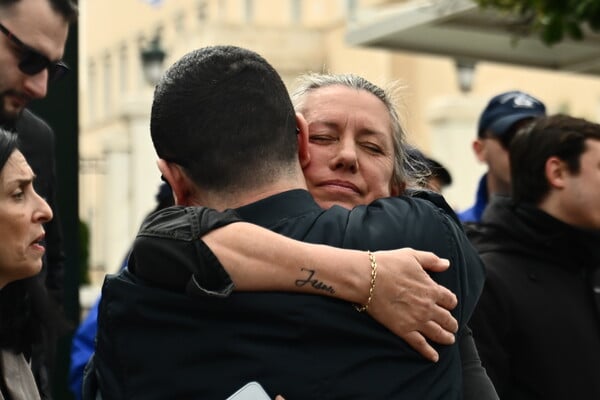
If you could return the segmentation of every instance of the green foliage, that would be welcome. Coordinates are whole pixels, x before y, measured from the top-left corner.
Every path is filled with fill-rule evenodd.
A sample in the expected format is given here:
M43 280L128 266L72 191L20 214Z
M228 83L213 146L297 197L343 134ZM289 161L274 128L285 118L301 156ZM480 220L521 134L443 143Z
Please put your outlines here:
M537 33L543 42L550 46L568 38L579 40L583 38L586 27L595 32L600 32L600 0L473 0L483 9L489 8L520 17L525 31Z

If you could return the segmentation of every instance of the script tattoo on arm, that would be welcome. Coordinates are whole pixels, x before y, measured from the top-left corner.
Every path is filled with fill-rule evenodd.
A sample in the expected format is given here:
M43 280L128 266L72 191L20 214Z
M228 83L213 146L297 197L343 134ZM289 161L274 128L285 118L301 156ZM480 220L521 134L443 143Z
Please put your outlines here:
M331 294L335 294L335 291L333 287L322 282L317 279L313 278L315 274L315 270L305 268L301 268L301 271L304 271L308 273L308 277L305 279L299 279L294 282L297 287L302 287L308 284L315 288L315 289L325 291Z

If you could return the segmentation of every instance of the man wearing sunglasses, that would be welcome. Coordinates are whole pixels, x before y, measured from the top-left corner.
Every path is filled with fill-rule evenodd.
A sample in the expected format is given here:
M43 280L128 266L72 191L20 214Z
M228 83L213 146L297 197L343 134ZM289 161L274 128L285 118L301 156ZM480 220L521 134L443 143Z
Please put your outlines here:
M476 203L470 208L457 214L463 223L479 223L490 198L495 195L510 195L510 170L508 149L510 142L517 131L537 117L546 115L546 107L541 101L526 93L519 91L509 91L495 96L491 99L481 115L479 120L478 137L473 143L473 149L476 156L479 161L487 164L488 170L480 180L477 192Z
M32 325L43 327L43 336L33 348L31 362L42 399L50 399L49 370L54 357L57 329L61 324L58 311L62 301L64 256L59 221L55 204L55 172L54 135L50 127L26 108L30 101L45 98L50 84L65 75L69 68L62 61L69 25L77 16L77 6L70 0L0 0L0 126L17 132L21 150L36 174L35 190L48 201L56 217L45 226L47 250L41 275L30 278L30 289L37 292L30 298L39 300L34 305Z

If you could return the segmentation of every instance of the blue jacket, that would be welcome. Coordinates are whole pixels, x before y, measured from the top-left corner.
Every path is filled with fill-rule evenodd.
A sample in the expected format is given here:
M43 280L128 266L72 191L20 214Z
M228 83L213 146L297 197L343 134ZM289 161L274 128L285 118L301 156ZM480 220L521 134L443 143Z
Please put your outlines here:
M471 222L481 223L483 213L489 201L488 189L487 184L487 172L480 179L476 195L476 200L475 204L471 207L461 212L457 213L459 220L464 223Z
M68 383L70 389L74 395L76 400L81 400L82 396L82 392L83 372L86 365L95 348L95 340L97 329L97 325L98 305L100 300L100 296L90 309L86 318L82 321L73 337L71 352L71 361L69 369L69 379Z

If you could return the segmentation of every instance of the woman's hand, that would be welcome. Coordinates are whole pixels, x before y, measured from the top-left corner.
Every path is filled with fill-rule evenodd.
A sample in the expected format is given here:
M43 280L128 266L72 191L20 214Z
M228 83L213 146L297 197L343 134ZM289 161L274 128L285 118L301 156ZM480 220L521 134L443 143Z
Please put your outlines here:
M425 339L446 345L454 343L459 324L450 312L457 304L457 298L451 291L435 282L426 271L441 272L450 267L448 260L439 258L434 253L405 248L391 251L379 251L374 253L378 266L377 276L372 301L367 311L372 317L403 339L418 352L428 359L436 362L440 356Z

